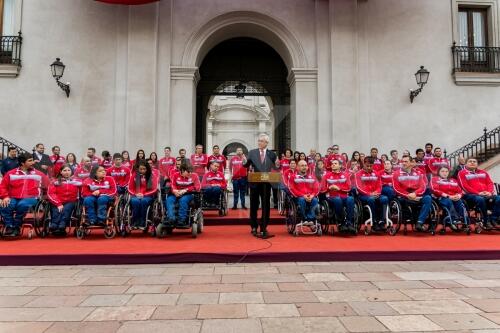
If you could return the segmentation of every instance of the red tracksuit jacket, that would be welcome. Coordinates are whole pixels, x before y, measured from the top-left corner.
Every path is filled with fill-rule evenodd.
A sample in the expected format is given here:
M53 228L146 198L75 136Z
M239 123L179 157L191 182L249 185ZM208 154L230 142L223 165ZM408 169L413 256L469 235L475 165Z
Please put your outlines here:
M369 172L364 171L366 170L359 170L355 175L355 182L357 190L363 195L371 196L373 192L380 194L382 187L381 179L375 171Z
M480 192L487 191L493 194L494 190L494 185L489 175L486 171L477 168L474 172L467 169L464 169L458 172L458 181L463 190L467 193L472 194L479 194Z
M305 195L310 195L317 196L319 192L319 184L314 176L309 174L303 175L297 173L290 175L289 182L289 187L290 191L294 197L302 197Z
M203 176L207 167L208 162L208 158L206 154L202 154L198 155L196 154L192 154L190 158L191 163L193 167L193 171L200 176Z
M441 197L445 194L451 196L458 194L462 194L463 192L457 180L452 178L446 179L441 178L438 176L433 176L431 180L430 186L433 194L437 197Z
M82 181L78 179L72 178L67 179L61 179L61 181L57 180L53 181L49 186L47 196L50 203L57 207L58 206L63 205L70 202L74 202L78 200L80 188L82 187Z
M288 189L289 187L289 182L291 177L295 174L296 174L296 170L289 169L284 172L282 177L283 183Z
M82 187L82 197L92 196L94 191L99 190L100 194L99 196L104 195L112 197L116 196L116 184L114 180L111 176L105 176L100 182L94 179L88 178L84 180Z
M415 168L417 168L419 172L420 172L424 175L426 174L428 170L427 169L427 165L425 160L419 161L415 159Z
M145 196L149 196L153 195L157 192L159 180L157 173L153 172L151 176L152 177L151 182L151 188L147 190L147 183L145 175L141 175L140 180L140 185L137 189L136 182L136 177L137 173L134 172L130 175L128 183L128 191L131 195L135 196L136 194L141 193Z
M58 174L63 165L66 163L65 157L60 155L51 155L49 158L53 165L52 174L53 177L57 177Z
M448 159L444 158L438 158L434 157L427 160L427 169L428 173L432 173L433 175L437 175L439 168L444 167L450 167Z
M332 160L338 160L342 161L342 168L344 168L345 170L347 162L341 154L331 154L329 155L328 155L324 158L325 162L325 168L329 171L331 171L331 164Z
M427 180L425 175L415 168L408 172L401 169L393 173L393 185L394 189L397 194L406 198L409 193L415 192L417 196L422 196L426 190Z
M106 174L109 176L113 177L117 186L119 186L124 187L128 185L130 177L131 172L129 168L122 166L118 167L112 166L106 170Z
M239 179L245 177L247 177L247 170L243 165L242 158L238 156L235 156L231 158L230 163L230 169L232 173L232 179Z
M226 166L226 158L222 154L216 155L212 155L208 157L207 169L208 167L208 170L211 163L216 161L217 162L220 164L220 170L224 171Z
M289 169L290 167L290 159L286 158L284 158L280 160L280 169L282 173L283 173Z
M346 171L335 172L327 172L323 177L321 183L321 192L326 192L328 197L339 197L343 198L347 197L349 192L351 189L350 173ZM329 187L335 184L340 190L330 190Z
M202 179L201 188L206 188L214 186L219 186L223 189L226 189L227 185L227 183L224 177L224 175L222 171L212 172L214 171L207 171Z
M0 185L0 199L11 198L19 199L28 198L39 197L41 193L40 188L46 188L49 183L49 180L47 176L41 172L35 169L31 169L24 172L19 168L11 170L4 175Z
M90 176L90 171L92 170L87 170L82 167L84 166L78 166L76 170L75 171L74 176L82 180L82 181Z
M169 176L170 170L174 168L176 163L176 159L173 157L164 157L159 160L159 169L160 173L164 178L168 178Z
M102 159L96 156L94 156L91 160L92 166L102 165Z
M382 160L378 158L377 157L374 161L373 166L373 170L378 173L384 170L384 166Z
M200 183L197 174L193 173L192 173L187 177L183 177L180 173L176 173L174 177L172 179L172 190L182 190L187 189L189 193L190 192L199 192L200 190Z
M379 172L379 176L381 180L382 184L383 187L384 185L393 187L393 175L394 171L392 171L389 173L388 174L385 170L381 170L383 171Z

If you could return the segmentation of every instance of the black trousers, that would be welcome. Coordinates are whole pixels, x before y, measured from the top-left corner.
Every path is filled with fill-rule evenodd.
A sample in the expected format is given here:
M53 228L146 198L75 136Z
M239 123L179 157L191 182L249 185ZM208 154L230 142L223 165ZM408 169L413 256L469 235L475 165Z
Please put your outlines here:
M260 231L266 231L269 222L270 216L270 203L271 185L268 183L260 183L256 184L253 184L250 189L250 220L251 228L258 228L257 215L258 211L260 202L262 209L262 214L260 222Z

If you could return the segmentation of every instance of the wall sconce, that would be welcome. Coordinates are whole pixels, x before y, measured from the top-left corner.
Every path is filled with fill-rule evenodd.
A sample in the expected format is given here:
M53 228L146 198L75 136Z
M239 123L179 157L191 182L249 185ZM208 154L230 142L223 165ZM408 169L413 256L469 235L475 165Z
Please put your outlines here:
M69 99L70 91L70 84L69 82L65 83L60 82L60 78L64 75L65 66L60 60L60 58L56 58L56 61L55 61L50 65L53 77L54 77L58 85L66 94Z
M427 82L429 77L430 72L425 69L424 66L420 66L420 68L415 74L416 80L419 87L417 90L410 89L410 100L412 104L413 102L414 98L421 92L424 86Z

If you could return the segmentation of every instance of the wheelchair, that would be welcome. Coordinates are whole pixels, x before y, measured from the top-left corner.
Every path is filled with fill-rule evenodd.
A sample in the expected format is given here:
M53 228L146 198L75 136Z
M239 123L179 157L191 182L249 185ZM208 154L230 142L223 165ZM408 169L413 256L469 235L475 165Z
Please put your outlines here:
M38 237L45 238L50 234L49 230L51 219L51 210L52 206L49 201L45 201L41 203L44 207L43 206L44 215L39 214L35 214L35 232ZM83 205L82 199L78 199L76 203L75 207L72 212L69 225L66 226L67 232L65 233L69 234L73 233L76 237L76 232L81 216Z
M34 206L30 207L24 218L20 227L20 233L17 237L5 236L4 234L5 230L5 226L4 222L3 217L0 216L0 237L7 239L11 238L15 239L24 237L25 232L30 241L35 235L39 235L37 226L41 224L41 221L45 220L48 212L47 206L50 206L49 202L42 195L37 201L37 202Z
M282 188L279 188L278 191L277 197L278 208L278 212L280 216L284 216L286 213L286 208L287 210L286 203L287 195L286 191Z
M440 226L439 234L443 235L446 234L447 228L449 228L454 232L458 233L463 232L470 236L471 231L469 215L464 201L462 214L464 217L455 222L456 230L451 229L451 225L454 221L452 219L452 215L449 209L440 205L438 201L433 197L432 205L431 210L431 215L436 221L436 226Z
M229 193L227 189L221 189L221 193L217 204L213 204L209 203L204 199L203 191L202 189L201 196L201 206L202 210L206 211L213 210L217 210L220 217L225 216L226 216L228 211L228 195Z
M374 214L368 204L363 204L361 200L356 197L355 200L355 212L356 226L359 231L363 225L363 231L365 235L369 235L372 233L386 233L394 237L399 229L397 225L393 222L393 217L390 212L390 206L391 202L388 203L388 206L384 217L386 222L382 229L373 229L374 220L373 218Z
M478 207L468 200L464 200L465 205L467 213L469 217L469 221L470 225L474 225L474 231L477 235L485 231L491 232L494 231L500 231L500 227L497 223L497 228L487 228L485 224L486 224L486 218ZM488 213L491 214L490 205L488 201L487 204Z
M328 234L335 235L335 231L341 234L350 234L346 231L342 230L342 225L346 224L347 214L344 207L342 216L337 216L334 208L329 203L326 197L320 199L319 203L320 215L322 216L322 220L323 234ZM358 222L359 209L355 204L354 211L353 222L353 226L356 231L356 233L360 231L360 226Z
M404 235L407 235L409 225L415 230L416 225L421 206L418 202L408 202L403 204L401 200L397 197L389 201L388 208L388 213L390 221L393 223L394 234L398 233L402 226ZM433 212L432 206L430 213L426 220L424 221L423 228L424 233L429 233L435 236L437 224L437 216Z
M156 227L156 237L163 238L167 235L172 234L174 229L191 229L192 238L196 238L198 234L202 233L204 229L204 220L202 206L201 207L202 196L200 192L195 192L191 201L189 205L188 218L188 223L184 225L185 224L178 224L177 219L174 224L171 224L167 221L158 223ZM175 204L175 215L178 216L178 212L179 206L177 201ZM164 211L162 207L162 217L165 216ZM160 203L162 206L163 204L161 201Z
M74 232L77 239L83 239L91 234L92 230L103 229L103 234L106 239L111 239L115 237L117 232L117 221L115 213L116 211L116 207L120 200L119 196L108 202L107 209L106 219L104 223L100 224L90 225L88 222L88 217L85 206L82 204L81 214L79 223Z
M126 202L122 212L121 219L118 224L118 230L121 236L125 237L131 234L132 230L142 230L143 234L149 233L152 237L156 236L156 229L159 223L160 224L162 219L164 215L164 208L162 200L161 192L162 191L158 190L153 201L147 208L145 226L143 227L135 227L131 225L132 219L132 211L130 203L130 195L127 195Z
M321 236L324 230L328 231L328 220L321 212L321 206L318 202L316 209L320 209L316 214L317 218L312 221L305 221L299 212L296 200L293 196L286 194L286 210L285 215L286 225L288 233L296 237L300 234L307 235L312 235Z

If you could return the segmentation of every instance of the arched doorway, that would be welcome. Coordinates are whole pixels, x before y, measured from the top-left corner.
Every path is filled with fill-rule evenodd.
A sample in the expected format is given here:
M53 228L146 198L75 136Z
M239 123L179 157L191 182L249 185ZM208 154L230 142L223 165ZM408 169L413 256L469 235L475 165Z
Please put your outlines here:
M255 38L239 37L223 41L211 49L204 58L199 69L200 77L196 92L196 142L204 145L211 144L220 144L215 136L213 140L207 140L212 134L209 104L216 97L226 96L237 102L239 98L243 107L245 98L249 99L258 96L268 99L272 109L268 112L272 119L272 128L260 124L259 131L254 131L252 140L248 140L250 148L256 145L258 134L265 133L273 138L273 148L282 151L291 144L290 86L287 81L288 70L281 56L269 45ZM233 126L232 131L234 139L238 139L238 129ZM262 118L256 117L254 122L258 123ZM246 129L241 128L241 136ZM208 152L212 147L207 147Z
M234 155L236 152L237 148L242 148L244 154L247 155L248 155L248 148L244 145L238 142L234 142L227 144L223 149L222 155L227 156Z

